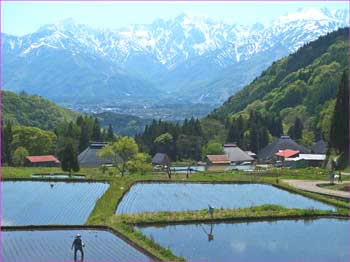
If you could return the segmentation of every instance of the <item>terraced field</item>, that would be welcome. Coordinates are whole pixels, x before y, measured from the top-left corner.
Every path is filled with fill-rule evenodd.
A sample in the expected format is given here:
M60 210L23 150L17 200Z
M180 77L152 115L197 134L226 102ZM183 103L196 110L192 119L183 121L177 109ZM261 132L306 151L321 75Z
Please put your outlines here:
M74 254L71 248L74 237L77 233L81 234L83 241L85 245L84 250L84 261L118 261L133 262L152 261L145 255L138 250L108 231L92 230L43 230L41 231L8 231L2 232L2 245L3 251L1 257L1 261L5 262L26 261L41 261L45 262L50 261L73 261ZM78 256L80 259L80 253L78 252Z
M281 205L288 208L315 208L325 210L336 210L332 206L310 199L300 195L291 193L269 185L259 184L211 184L189 183L137 183L131 187L130 191L125 194L116 211L117 214L165 211L179 211L207 209L209 204L217 208L240 208L268 204L274 204Z
M4 181L2 184L2 226L29 225L50 225L54 224L61 225L79 225L84 224L94 207L97 200L102 196L109 186L107 183L87 183L51 182L29 181Z
M315 220L288 220L256 222L244 222L213 224L197 224L175 225L151 227L139 228L145 235L152 238L159 244L172 250L174 254L185 257L189 261L293 261L330 261L334 262L339 261L345 262L350 261L349 241L349 220L327 219L317 219Z

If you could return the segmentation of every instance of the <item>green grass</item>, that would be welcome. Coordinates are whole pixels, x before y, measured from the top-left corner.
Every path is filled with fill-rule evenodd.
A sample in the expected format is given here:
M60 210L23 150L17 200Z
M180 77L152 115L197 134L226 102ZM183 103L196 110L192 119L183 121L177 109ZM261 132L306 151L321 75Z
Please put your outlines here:
M161 260L168 261L184 261L183 258L175 256L169 249L162 247L140 232L134 230L132 224L145 223L165 223L185 221L187 222L198 221L204 222L211 219L207 210L176 212L166 212L148 213L128 215L115 215L115 210L124 193L135 183L139 181L169 181L166 174L156 173L143 175L135 174L122 177L114 175L109 177L108 172L102 175L102 171L96 168L92 169L86 168L77 173L81 174L85 174L88 179L101 180L107 180L110 186L103 196L97 202L86 223L88 225L105 225L111 227L120 232L127 238L146 249ZM300 190L281 182L282 179L328 180L328 171L320 169L277 170L277 169L264 174L251 174L241 171L219 172L207 172L191 174L187 180L185 174L173 174L171 182L193 182L220 183L231 182L254 183L262 183L274 185L280 188L338 207L337 211L324 211L312 209L288 209L280 206L270 205L238 209L215 209L214 219L220 220L229 219L264 219L294 217L303 217L333 215L349 216L349 204L345 202L321 195ZM58 168L6 168L5 166L2 170L2 178L28 178L35 173L64 173Z
M334 190L338 190L348 192L350 191L349 189L350 187L350 183L344 183L340 184L330 184L320 185L320 187L329 189Z
M124 214L112 217L112 223L124 223L134 225L141 225L157 223L163 223L161 224L188 222L198 223L213 220L215 221L226 220L240 219L244 221L246 219L260 219L267 218L272 219L292 217L295 218L299 217L322 216L348 216L348 210L344 209L338 209L337 211L310 209L290 209L277 205L266 204L266 205L235 209L215 209L213 217L212 218L207 209L195 211L160 212L149 212L134 214Z

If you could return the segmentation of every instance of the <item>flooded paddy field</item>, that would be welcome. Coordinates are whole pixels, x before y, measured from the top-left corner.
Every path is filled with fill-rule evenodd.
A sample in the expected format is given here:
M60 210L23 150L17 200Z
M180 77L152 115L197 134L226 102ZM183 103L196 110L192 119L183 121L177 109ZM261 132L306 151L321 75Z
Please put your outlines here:
M189 261L334 261L350 261L349 240L349 220L323 218L312 220L282 220L270 222L245 222L210 224L195 224L143 227L138 229L164 247L168 248L176 255L185 257Z
M326 210L336 210L334 207L308 198L301 195L291 193L287 191L269 185L259 184L211 184L189 183L137 183L125 194L118 206L116 212L116 214L167 211L199 210L208 208L208 203L215 208L241 208L269 204L281 205L287 208L312 208Z
M97 200L102 196L109 186L107 183L69 182L61 182L23 181L2 181L2 226L37 225L77 225L84 224L94 207Z
M2 247L3 251L1 255L1 261L5 262L22 261L46 261L73 261L74 257L74 253L71 247L75 236L79 233L84 244L84 261L120 261L131 262L152 261L150 258L109 231L97 230L82 230L38 230L32 231L26 230L16 231L6 231L2 232ZM80 260L80 252L78 252L78 257Z

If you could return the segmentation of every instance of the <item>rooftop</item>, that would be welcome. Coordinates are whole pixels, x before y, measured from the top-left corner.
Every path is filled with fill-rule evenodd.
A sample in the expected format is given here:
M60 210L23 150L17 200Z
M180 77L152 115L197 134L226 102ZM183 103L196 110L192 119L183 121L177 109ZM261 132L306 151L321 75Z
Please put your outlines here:
M60 162L55 156L51 155L44 155L42 156L28 156L26 157L29 161L33 163L46 162L51 162L60 163Z

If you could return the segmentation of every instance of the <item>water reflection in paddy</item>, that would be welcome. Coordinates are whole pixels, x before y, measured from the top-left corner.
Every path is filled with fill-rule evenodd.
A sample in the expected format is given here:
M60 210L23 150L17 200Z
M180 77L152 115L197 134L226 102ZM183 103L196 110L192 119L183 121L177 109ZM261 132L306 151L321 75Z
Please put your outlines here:
M327 210L336 210L333 207L297 194L294 194L269 185L259 184L207 184L185 183L137 183L131 187L130 191L124 196L117 209L116 213L120 214L125 213L134 213L164 211L178 211L207 209L209 204L217 208L240 208L268 204L275 204L284 206L288 208L313 208Z
M318 219L316 220L289 220L269 222L231 223L211 224L172 225L161 227L153 227L139 228L143 233L152 238L159 244L172 250L174 254L184 257L190 261L319 261L350 261L349 246L349 220L325 219Z
M2 226L23 225L40 225L55 224L64 225L68 224L75 225L84 224L94 207L96 202L103 194L108 189L109 185L105 183L77 183L57 182L27 181L6 181L2 183Z
M3 252L1 255L1 261L51 261L73 261L74 254L71 249L72 243L76 234L80 234L85 245L84 250L84 261L126 261L131 262L140 261L151 261L148 257L113 234L107 231L93 230L44 230L42 231L8 231L2 232L3 244ZM80 254L78 251L78 258L80 258Z

